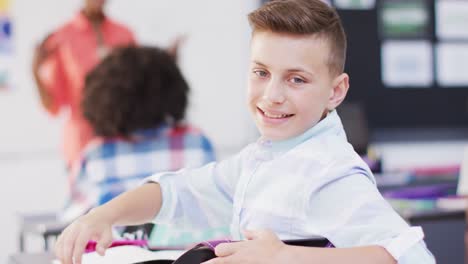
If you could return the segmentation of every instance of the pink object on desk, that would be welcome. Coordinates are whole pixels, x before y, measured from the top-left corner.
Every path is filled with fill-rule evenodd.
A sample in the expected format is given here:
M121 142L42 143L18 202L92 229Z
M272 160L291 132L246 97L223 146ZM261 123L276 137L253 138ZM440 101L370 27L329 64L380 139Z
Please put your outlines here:
M112 242L112 244L108 247L114 247L126 245L132 245L142 247L147 247L148 245L148 241L146 240L116 240ZM93 252L96 250L97 241L89 241L86 246L85 251L86 253Z

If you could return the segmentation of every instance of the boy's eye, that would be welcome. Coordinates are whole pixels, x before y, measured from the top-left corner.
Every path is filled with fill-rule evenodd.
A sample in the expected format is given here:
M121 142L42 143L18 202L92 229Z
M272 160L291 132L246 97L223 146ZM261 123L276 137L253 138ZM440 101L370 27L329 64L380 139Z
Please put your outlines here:
M306 82L305 80L299 77L294 77L290 79L290 81L296 84L301 84Z
M262 77L267 77L267 75L268 75L266 71L262 70L254 70L253 72L258 76L264 78Z

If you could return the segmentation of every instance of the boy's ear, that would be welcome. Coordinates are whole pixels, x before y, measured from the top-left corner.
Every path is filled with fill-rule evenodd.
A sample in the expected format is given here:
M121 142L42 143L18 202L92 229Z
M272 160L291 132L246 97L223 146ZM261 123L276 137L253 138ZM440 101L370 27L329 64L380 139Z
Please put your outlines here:
M349 78L348 74L344 73L343 73L338 76L332 81L332 90L330 91L330 95L327 107L329 109L327 110L332 110L339 106L341 103L345 98L349 88Z

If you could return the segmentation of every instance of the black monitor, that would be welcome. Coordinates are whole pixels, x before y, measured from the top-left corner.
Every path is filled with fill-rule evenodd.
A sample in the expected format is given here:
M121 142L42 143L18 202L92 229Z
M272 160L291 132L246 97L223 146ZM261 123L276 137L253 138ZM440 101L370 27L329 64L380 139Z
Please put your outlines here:
M457 136L468 137L468 67L463 70L467 76L461 75L459 71L451 71L445 61L453 60L454 53L461 60L468 59L468 37L461 30L457 38L456 26L449 25L446 29L442 23L451 23L457 12L457 5L468 12L468 1L448 0L376 0L374 7L359 9L349 9L336 7L341 17L347 34L348 44L346 71L350 76L350 90L346 101L361 105L365 111L371 132L395 130L407 130L416 131L420 130L445 131ZM426 69L418 69L413 75L401 70L392 69L396 63L403 68L420 67L417 63L419 58ZM441 49L452 53L452 58L446 54L441 57ZM395 63L392 56L401 56L400 62ZM462 52L453 51L452 47L460 47ZM465 14L464 20L468 20L468 13ZM409 23L400 23L401 20ZM468 28L463 29L468 33ZM454 72L454 76L449 75Z

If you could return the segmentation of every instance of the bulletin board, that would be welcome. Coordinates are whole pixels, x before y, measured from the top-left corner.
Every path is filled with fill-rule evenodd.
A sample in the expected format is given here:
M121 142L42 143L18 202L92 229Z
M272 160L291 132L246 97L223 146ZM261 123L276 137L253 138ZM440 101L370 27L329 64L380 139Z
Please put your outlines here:
M402 128L438 128L463 129L468 128L468 1L450 0L356 0L336 0L332 2L342 19L348 40L346 71L350 76L351 87L348 96L347 101L361 104L365 110L371 129Z

